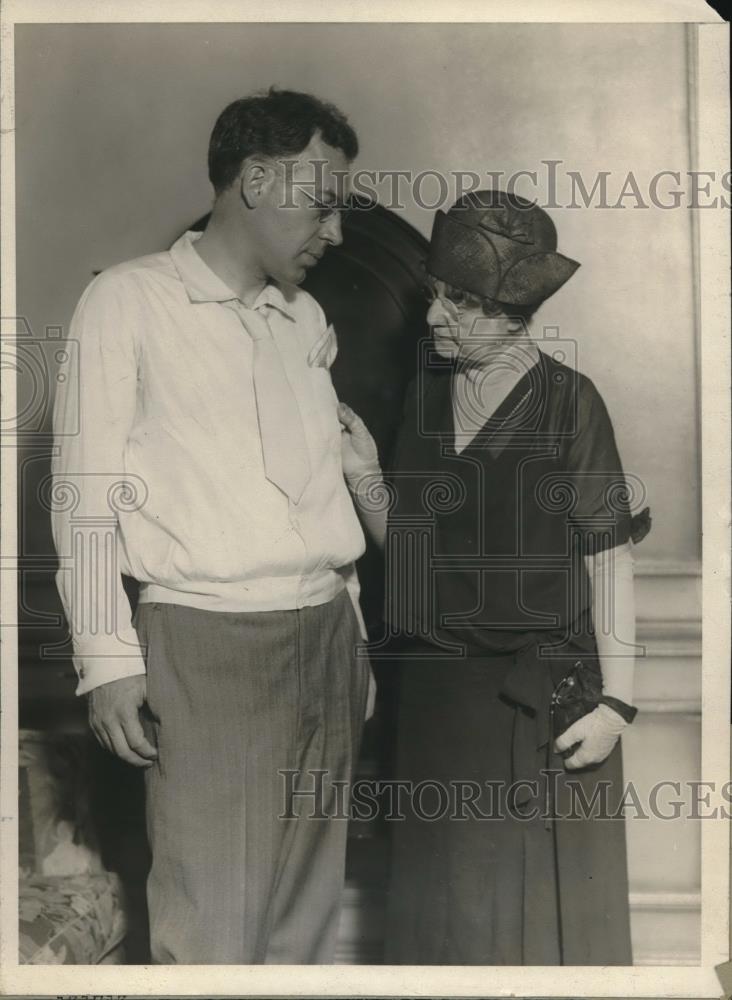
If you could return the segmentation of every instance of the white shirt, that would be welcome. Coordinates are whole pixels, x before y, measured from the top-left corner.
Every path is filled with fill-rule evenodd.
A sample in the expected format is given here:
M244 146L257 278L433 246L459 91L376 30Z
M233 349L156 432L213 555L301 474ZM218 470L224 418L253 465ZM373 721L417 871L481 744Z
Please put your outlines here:
M57 582L74 641L74 663L80 678L77 693L145 669L120 576L121 572L141 582L140 601L177 603L215 611L285 610L326 603L347 585L363 631L354 562L365 550L363 534L342 474L337 399L324 358L331 362L333 351L323 350L334 336L317 301L296 286L267 284L252 307L267 319L301 413L312 475L297 505L265 478L252 377L253 340L245 328L247 309L201 259L193 244L200 234L187 233L169 251L120 264L100 274L85 291L73 317L68 345L70 361L63 367L54 410L55 435L53 533L60 560Z

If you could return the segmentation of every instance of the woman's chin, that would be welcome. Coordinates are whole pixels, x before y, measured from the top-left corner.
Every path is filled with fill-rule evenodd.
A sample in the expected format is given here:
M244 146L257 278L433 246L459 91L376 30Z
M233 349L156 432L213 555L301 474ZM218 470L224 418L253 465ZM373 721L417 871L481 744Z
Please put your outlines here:
M434 335L433 338L434 348L440 356L449 360L453 360L458 356L459 350L458 346L453 339Z

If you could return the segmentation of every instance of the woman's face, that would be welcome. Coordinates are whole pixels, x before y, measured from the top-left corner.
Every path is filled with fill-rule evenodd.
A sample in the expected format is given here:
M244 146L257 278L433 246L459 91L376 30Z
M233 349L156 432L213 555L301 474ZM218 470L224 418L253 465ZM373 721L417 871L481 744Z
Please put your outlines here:
M508 343L512 342L526 330L519 318L511 318L501 311L491 315L487 315L479 298L468 293L461 292L448 286L442 280L432 279L429 285L433 298L427 313L427 321L432 331L435 347L439 354L446 358L459 359L469 367L485 367L504 350Z

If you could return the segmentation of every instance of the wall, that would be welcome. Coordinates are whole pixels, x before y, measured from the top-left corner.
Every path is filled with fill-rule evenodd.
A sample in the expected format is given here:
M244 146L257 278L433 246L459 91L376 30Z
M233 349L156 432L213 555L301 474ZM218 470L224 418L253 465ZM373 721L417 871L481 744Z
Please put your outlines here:
M17 29L18 247L18 303L35 328L66 323L92 270L162 247L210 205L205 165L208 134L218 112L229 100L270 83L310 89L339 103L357 126L363 148L357 165L372 169L540 171L542 159L563 159L563 170L581 170L589 181L599 169L612 171L609 200L614 203L629 169L643 182L662 169L688 170L683 28L676 26L593 26L347 25L22 26ZM554 210L562 248L583 265L572 281L538 316L577 342L580 366L593 376L608 400L626 466L645 480L656 520L643 557L684 560L698 557L697 422L688 211L592 209ZM428 236L433 214L411 203L405 216ZM559 201L568 200L568 183L559 186ZM436 189L425 183L424 196L433 199Z
M494 171L543 170L541 160L562 159L562 170L581 171L590 186L597 170L610 170L610 201L614 203L630 170L644 187L656 171L690 169L685 31L679 26L457 25L218 25L21 26L16 29L18 305L38 336L47 325L67 326L76 300L95 269L164 247L211 204L205 166L208 135L217 113L232 99L271 83L312 91L341 105L358 129L362 149L357 166L373 169ZM639 697L647 717L627 741L627 771L645 786L662 776L663 761L676 754L672 776L698 773L699 629L697 562L700 553L696 344L689 212L626 208L554 209L562 250L583 264L575 277L537 316L576 344L578 365L595 379L608 403L627 470L643 478L654 517L653 531L639 552L639 625L649 656L641 665ZM634 828L629 837L636 951L639 960L658 961L680 952L692 961L698 942L698 843L689 826L653 823ZM433 215L411 201L404 216L427 236ZM648 864L656 845L656 858L674 860L672 878L660 863ZM519 184L517 191L542 197L547 190ZM566 180L558 200L567 200Z

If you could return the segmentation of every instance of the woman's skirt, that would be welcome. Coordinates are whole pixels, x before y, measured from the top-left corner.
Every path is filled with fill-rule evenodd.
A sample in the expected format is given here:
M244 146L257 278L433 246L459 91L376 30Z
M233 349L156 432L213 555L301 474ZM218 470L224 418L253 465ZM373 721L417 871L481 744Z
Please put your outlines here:
M548 776L537 775L537 789L515 783L512 755L518 714L526 711L501 694L502 682L515 663L515 654L446 659L432 657L415 645L413 659L401 662L396 777L402 783L398 812L391 820L392 856L385 957L387 964L631 965L625 832L621 806L622 772L620 745L595 771L564 772L561 757L543 752L536 758L548 762Z

